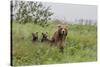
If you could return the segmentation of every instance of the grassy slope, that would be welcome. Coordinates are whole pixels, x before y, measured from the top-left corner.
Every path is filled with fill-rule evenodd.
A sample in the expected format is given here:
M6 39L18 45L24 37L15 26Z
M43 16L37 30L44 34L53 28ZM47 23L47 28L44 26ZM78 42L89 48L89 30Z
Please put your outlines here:
M39 37L41 34L41 32L45 32L45 31L49 32L49 34L50 38L56 29L56 24L51 24L47 27L43 28L37 25L36 25L29 23L24 25L23 23L23 25L21 24L13 23L13 36L12 34L13 38L13 65L27 65L40 64L44 64L61 63L78 62L96 61L96 46L97 42L96 44L97 35L96 30L96 26L92 26L86 25L88 26L84 25L86 26L80 25L69 25L69 31L68 36L66 40L66 46L64 50L64 54L58 52L60 51L55 47L50 48L49 45L49 43L41 43L40 41L33 43L32 41L32 37L31 33L34 32L38 31L39 33Z

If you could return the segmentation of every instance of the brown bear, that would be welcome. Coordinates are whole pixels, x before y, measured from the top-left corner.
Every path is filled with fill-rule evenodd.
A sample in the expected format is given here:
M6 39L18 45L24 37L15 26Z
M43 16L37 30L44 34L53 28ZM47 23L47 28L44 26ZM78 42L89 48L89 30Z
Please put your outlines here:
M53 44L52 43L56 44L54 45L57 46L60 50L62 53L64 49L64 45L66 37L68 33L68 28L62 25L59 25L57 30L53 35L51 39L51 47Z
M38 32L34 32L36 33L32 33L32 40L33 42L38 40Z
M42 32L41 38L42 36L41 41L41 42L48 41L49 41L48 34L47 32L43 33Z

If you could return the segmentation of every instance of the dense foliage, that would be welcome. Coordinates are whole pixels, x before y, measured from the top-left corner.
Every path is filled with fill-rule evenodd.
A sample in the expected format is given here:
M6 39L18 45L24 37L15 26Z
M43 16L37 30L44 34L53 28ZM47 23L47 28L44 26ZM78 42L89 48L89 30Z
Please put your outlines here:
M13 12L12 10L13 14L13 19L15 19L17 23L19 23L23 24L32 22L33 23L38 24L42 26L44 26L47 22L47 21L51 19L50 17L54 14L51 12L51 10L50 6L46 7L44 7L44 5L40 2L25 1L24 1L16 1L12 2L12 4Z

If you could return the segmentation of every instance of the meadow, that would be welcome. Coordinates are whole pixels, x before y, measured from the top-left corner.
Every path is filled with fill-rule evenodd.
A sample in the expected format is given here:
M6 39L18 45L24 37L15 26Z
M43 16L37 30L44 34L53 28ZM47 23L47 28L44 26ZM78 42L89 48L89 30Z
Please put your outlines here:
M30 23L23 24L15 23L13 21L12 26L12 63L14 66L23 65L32 65L49 64L53 64L70 63L87 62L92 62L97 60L97 26L95 25L88 25L72 24L74 25L69 24L68 27L68 37L66 37L66 45L64 51L64 53L60 53L58 48L56 47L50 47L48 42L45 42L41 43L40 41L34 42L32 42L32 32L39 32L39 39L41 39L41 33L44 32L48 32L49 36L50 37L51 37L57 28L57 23L48 23L50 24L46 27L42 27L38 25Z

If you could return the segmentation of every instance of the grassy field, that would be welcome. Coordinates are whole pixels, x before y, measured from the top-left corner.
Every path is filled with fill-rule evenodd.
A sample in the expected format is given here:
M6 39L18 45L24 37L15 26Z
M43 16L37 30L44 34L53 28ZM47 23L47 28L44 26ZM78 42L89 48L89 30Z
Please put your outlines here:
M37 31L39 32L39 36L41 35L42 32L47 32L49 33L49 37L51 37L56 29L57 27L56 28L56 23L52 23L47 27L45 27L43 28L38 25L37 25L30 23L24 24L12 23L13 26L12 27L13 32L12 37L13 37L12 40L12 59L13 57L12 61L13 65L28 65L45 64L51 64L68 63L85 62L89 62L98 60L97 59L97 50L96 52L97 48L97 27L94 25L90 26L92 25L71 25L67 26L69 27L68 37L66 39L66 45L64 51L64 53L63 54L59 52L59 49L55 47L49 47L49 43L45 42L41 43L40 41L36 42L33 43L32 40L32 32L37 32ZM42 37L39 37L39 39L40 38Z

